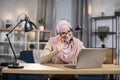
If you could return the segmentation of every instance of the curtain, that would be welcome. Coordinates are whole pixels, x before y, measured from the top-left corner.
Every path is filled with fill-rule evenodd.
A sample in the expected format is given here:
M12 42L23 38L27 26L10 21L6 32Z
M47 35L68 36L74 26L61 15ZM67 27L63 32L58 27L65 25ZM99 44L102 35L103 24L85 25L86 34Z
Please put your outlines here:
M76 15L77 15L76 19L77 21L76 22L77 26L80 26L82 30L82 38L81 38L86 48L87 47L91 47L90 39L91 41L90 37L91 39L90 35L91 33L90 29L91 31L90 27L90 23L91 9L90 10L91 6L91 0L77 0L77 4L76 2L77 6L76 4L77 8Z
M45 25L45 29L48 30L54 31L54 28L53 28L55 21L55 0L38 0L38 6L37 19L41 19L41 18L45 19L45 23L46 21Z

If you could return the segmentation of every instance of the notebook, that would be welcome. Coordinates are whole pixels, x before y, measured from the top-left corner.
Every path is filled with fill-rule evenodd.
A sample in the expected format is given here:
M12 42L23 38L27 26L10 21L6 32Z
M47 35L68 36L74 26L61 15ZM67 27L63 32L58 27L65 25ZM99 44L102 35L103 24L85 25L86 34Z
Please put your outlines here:
M105 60L105 59L107 52L107 48L85 48L84 50L83 48L78 57L78 62L76 66L76 68L98 68L102 67L102 65Z

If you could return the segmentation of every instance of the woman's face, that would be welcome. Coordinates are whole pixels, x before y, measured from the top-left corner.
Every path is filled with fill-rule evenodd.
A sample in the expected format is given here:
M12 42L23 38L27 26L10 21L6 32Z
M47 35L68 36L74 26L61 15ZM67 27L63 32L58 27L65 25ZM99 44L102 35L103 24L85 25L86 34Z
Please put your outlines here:
M60 29L60 34L62 38L65 42L69 42L70 40L73 36L72 32L68 25L62 25Z

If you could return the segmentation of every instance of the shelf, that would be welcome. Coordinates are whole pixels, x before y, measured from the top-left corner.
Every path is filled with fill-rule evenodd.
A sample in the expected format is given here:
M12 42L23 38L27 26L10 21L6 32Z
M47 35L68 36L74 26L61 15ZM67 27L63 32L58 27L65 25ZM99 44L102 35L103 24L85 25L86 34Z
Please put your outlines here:
M42 49L44 48L44 44L45 46L46 44L51 36L52 36L52 31L48 30L41 31L39 30L33 30L29 32L23 32L25 31L21 29L17 29L13 31L12 34L11 36L10 34L10 39L15 51L15 52L19 54L21 52L19 51L26 50L31 50L30 45L32 44L36 47L33 49L38 49L36 50ZM9 41L5 39L7 39L5 34L9 32L10 29L0 29L0 39L1 37L0 42L0 50L1 50L0 54L4 54L9 55L11 52L10 46L8 42Z
M39 44L46 44L48 42L39 42Z
M103 32L101 33L110 34L108 35L116 34L116 32ZM92 33L97 35L98 34L102 32L92 32Z
M10 31L10 29L0 29L0 31Z
M117 17L115 16L101 16L99 17L92 17L91 19L99 20L112 19Z
M13 54L0 54L1 57L5 57L8 56L13 57ZM19 57L19 54L16 53L16 57Z
M38 30L32 30L32 32L35 31L46 32L52 32L49 30L42 30L44 31ZM0 29L0 31L10 31L10 29ZM25 31L21 29L20 29L16 29L13 31Z
M113 40L117 37L117 29L116 31L117 27L117 16L101 16L97 17L91 17L91 45L90 43L91 47L101 47L102 41L100 40L99 42L99 39L98 38L100 37L98 37L99 33L107 34L104 36L108 35L112 37L108 38L108 41L106 39L106 42L110 42L112 43L104 43L108 45L106 46L109 47L109 46L113 48L114 47L116 47L115 41L117 40ZM102 25L108 25L109 28L112 29L112 30L111 30L107 32L98 32L98 29L97 28ZM113 29L114 27L115 29L113 31ZM101 44L100 42L101 41Z
M13 56L13 54L0 54L0 56Z

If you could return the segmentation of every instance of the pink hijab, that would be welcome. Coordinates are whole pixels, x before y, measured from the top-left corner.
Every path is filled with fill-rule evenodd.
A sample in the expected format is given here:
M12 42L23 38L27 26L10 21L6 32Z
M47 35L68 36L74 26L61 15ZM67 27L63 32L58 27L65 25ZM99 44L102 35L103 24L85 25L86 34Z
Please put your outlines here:
M68 21L66 20L63 20L59 21L56 25L56 29L57 33L59 33L62 26L63 25L68 25L68 27L72 29L72 27Z
M74 37L73 37L71 42L69 43L64 43L63 47L61 52L60 52L56 55L56 59L58 59L64 62L65 63L71 63L75 61L76 60L79 53L82 48L84 48L83 43L78 39ZM58 22L56 26L56 30L59 34L60 30L60 28L63 28L60 26L64 25L68 25L68 27L72 28L70 24L67 20L62 20ZM52 45L52 49L55 50L56 49L55 38L56 37L52 37L50 40Z

